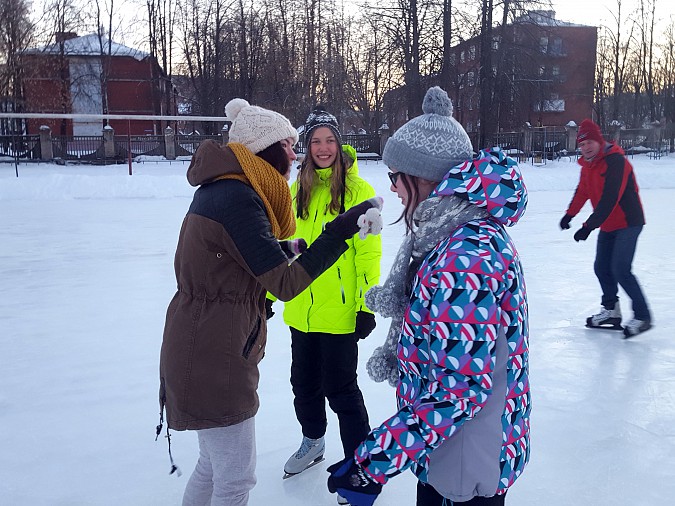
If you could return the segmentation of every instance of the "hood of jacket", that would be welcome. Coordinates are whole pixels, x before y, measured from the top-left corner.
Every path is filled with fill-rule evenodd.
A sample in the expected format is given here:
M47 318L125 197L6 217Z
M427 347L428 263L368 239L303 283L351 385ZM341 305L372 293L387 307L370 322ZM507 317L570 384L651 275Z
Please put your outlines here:
M187 178L190 185L197 186L213 181L214 179L227 174L243 174L243 171L234 153L229 146L217 142L213 140L206 140L200 144L193 156L187 171Z
M500 148L495 147L489 150L481 150L476 157L452 168L429 197L438 196L457 195L472 204L487 210L491 217L504 226L512 226L520 219L526 208L528 199L527 192L522 176L516 161L506 156Z

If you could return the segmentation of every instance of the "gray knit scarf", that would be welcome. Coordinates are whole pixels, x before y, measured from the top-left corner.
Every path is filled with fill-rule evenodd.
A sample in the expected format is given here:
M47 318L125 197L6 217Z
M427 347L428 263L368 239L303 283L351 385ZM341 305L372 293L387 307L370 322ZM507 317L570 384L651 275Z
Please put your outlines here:
M487 210L478 207L455 195L430 197L420 203L413 214L414 230L406 236L395 258L390 272L383 285L373 287L366 293L365 300L368 308L384 317L392 318L388 333L383 345L375 349L367 364L367 371L372 380L379 382L387 380L394 388L398 382L397 347L403 323L404 314L409 302L411 283L422 261L431 250L460 226L472 220L489 217Z

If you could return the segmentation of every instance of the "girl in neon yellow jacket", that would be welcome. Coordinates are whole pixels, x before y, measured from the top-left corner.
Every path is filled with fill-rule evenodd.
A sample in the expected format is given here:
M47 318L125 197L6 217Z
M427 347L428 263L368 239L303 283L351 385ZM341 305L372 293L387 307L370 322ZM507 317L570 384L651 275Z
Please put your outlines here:
M375 327L375 315L365 306L364 297L368 289L377 284L380 276L381 240L380 235L361 240L358 236L348 243L349 248L333 266L316 279L312 285L290 301L285 303L284 320L291 330L292 348L291 383L293 388L295 412L304 434L299 450L289 458L285 468L286 474L296 474L322 458L324 449L323 437L327 427L325 398L338 417L344 456L352 455L356 447L370 431L367 412L357 383L358 341L368 335ZM322 108L317 108L308 116L304 132L307 151L297 179L291 187L296 215L296 239L303 238L309 246L320 235L326 225L339 214L365 199L375 196L374 188L359 176L355 148L342 144L337 119Z

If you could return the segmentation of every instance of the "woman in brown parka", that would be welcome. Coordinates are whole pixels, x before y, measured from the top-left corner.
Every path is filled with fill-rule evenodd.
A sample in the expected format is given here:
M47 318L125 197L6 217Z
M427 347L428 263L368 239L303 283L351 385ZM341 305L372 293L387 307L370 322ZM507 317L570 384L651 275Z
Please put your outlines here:
M282 242L296 231L287 179L295 157L293 146L298 140L297 131L285 117L275 112L251 105L243 99L234 99L226 105L226 115L231 120L230 143L224 146L213 141L203 142L195 153L187 172L188 182L198 188L181 228L174 264L178 289L168 307L160 359L160 409L166 410L167 430L197 430L200 455L183 497L183 506L239 506L247 504L249 492L255 484L255 438L254 417L259 405L257 390L259 376L258 365L264 354L266 341L265 299L267 291L283 301L289 300L301 292L347 249L346 241L359 231L357 220L369 207L381 206L381 200L371 199L351 209L332 222L321 236L293 262L289 263L290 251L297 249Z

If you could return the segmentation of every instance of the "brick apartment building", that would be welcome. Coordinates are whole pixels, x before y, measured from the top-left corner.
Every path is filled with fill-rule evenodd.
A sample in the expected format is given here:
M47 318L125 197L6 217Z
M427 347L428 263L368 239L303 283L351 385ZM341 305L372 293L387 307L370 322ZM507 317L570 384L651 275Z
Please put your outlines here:
M27 50L21 55L25 71L24 84L25 105L22 111L42 113L140 115L175 115L175 94L170 81L162 71L155 59L147 53L113 42L109 43L106 38L100 39L95 33L79 37L74 33L63 33L58 36L55 44ZM69 120L27 120L27 133L37 133L40 125L47 125L57 135L101 135L104 121ZM117 133L138 135L162 133L163 125L156 121L139 121L112 120L108 123Z
M491 45L493 72L496 83L492 115L497 119L497 131L518 131L527 123L533 126L563 126L572 120L577 123L592 115L597 41L597 27L579 25L556 20L554 11L534 11L523 16L503 28L495 28ZM480 82L480 37L474 37L453 47L450 57L452 81L447 83L440 82L439 76L429 76L423 79L425 85L439 85L447 91L455 107L455 116L470 134L479 130ZM397 128L406 121L405 90L401 87L385 97L385 112L391 128Z

